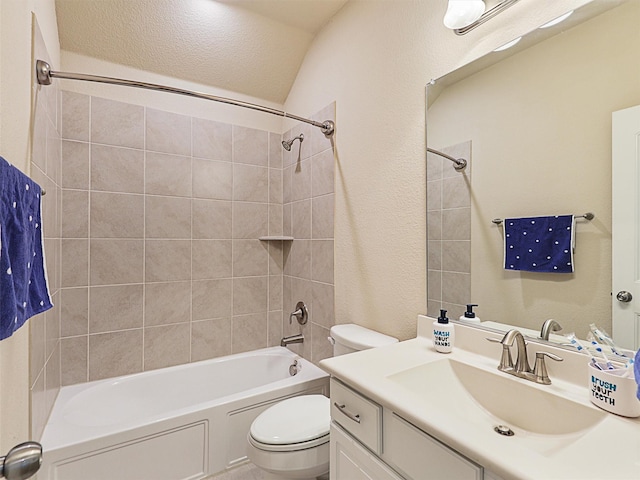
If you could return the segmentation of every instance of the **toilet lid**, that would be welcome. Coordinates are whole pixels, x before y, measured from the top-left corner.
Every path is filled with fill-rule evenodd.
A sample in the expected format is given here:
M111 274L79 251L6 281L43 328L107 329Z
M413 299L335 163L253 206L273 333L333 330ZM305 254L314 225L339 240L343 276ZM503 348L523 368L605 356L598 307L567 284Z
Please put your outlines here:
M302 395L282 401L268 408L255 419L250 428L250 435L256 440L264 444L279 445L292 444L306 442L328 434L330 426L330 402L328 398L322 395Z

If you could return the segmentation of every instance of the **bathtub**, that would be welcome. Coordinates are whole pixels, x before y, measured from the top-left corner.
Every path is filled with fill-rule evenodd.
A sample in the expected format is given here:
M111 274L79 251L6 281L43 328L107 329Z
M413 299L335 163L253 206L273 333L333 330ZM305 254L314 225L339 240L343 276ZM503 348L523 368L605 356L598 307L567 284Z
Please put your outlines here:
M272 347L184 365L65 387L61 389L41 439L44 450L43 465L37 477L41 480L190 480L200 479L246 461L246 436L253 419L271 404L295 395L317 393L328 395L328 374L284 347ZM295 375L290 375L290 368L296 359L300 367Z

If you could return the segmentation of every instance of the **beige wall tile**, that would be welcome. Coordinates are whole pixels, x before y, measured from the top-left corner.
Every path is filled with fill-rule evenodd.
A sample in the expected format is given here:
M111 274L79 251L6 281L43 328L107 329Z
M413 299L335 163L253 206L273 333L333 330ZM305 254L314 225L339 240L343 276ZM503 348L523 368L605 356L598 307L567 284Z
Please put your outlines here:
M45 345L46 337L45 329L46 317L45 319L46 314L44 313L34 316L29 320L30 336L30 347L29 351L30 359L30 366L29 364L30 376L29 380L32 387L42 371L45 365L46 357L46 349Z
M442 270L442 241L436 240L428 240L428 268L434 270Z
M67 188L88 190L90 182L90 148L88 143L82 143L74 141L62 141L62 156L64 160L62 163L61 172L62 187Z
M92 239L90 248L91 280L91 285L101 285L124 284L142 283L143 277L143 254L144 240L133 240L111 239L106 240Z
M123 285L96 287L90 287L89 328L89 334L108 332L143 327L143 284Z
M182 282L158 283L147 283L145 286L145 300L144 323L145 327L177 323L184 323L190 321L191 313L191 285L190 281L184 281Z
M62 236L65 238L88 238L89 226L89 192L80 190L65 190L62 191Z
M268 246L269 262L269 275L282 275L284 268L284 255L285 245L292 243L287 241L269 241L267 245Z
M45 352L46 358L50 360L49 357L55 350L59 342L60 336L61 306L59 301L60 297L59 291L52 295L53 308L49 309L45 314Z
M283 173L282 169L269 168L269 203L274 203L282 205L283 201Z
M281 311L283 308L283 282L282 275L269 275L269 298L268 309L270 312L275 311Z
M316 282L311 282L312 293L311 296L311 306L312 310L311 317L311 321L326 328L332 327L335 323L334 290L334 285Z
M442 301L442 271L438 270L434 270L428 269L427 286L427 293L428 299L433 300L440 302ZM433 313L432 311L429 312Z
M45 367L45 376L46 410L49 413L53 407L54 403L59 391L61 383L60 356L60 352L59 343L57 343L58 348L53 351L50 358Z
M442 208L446 209L464 207L470 207L470 187L467 176L463 174L458 174L457 176L443 179L442 184Z
M471 248L470 241L442 241L442 269L446 271L464 273L470 273L471 261L470 262Z
M146 196L145 201L145 238L174 238L191 239L191 204L192 200L188 198L172 197Z
M268 305L268 277L255 277L233 278L233 312L234 316L255 313L266 312Z
M429 182L441 180L443 176L444 162L444 158L432 153L427 153L427 178ZM439 147L435 149L441 150ZM446 160L448 163L450 161Z
M89 314L88 299L88 288L65 288L60 291L61 297L61 337L68 337L80 335L86 335L88 332L88 318Z
M311 256L312 260L311 274L311 278L316 281L333 284L334 278L334 242L331 240L312 240L312 252Z
M291 203L292 199L292 178L295 166L291 165L293 166L288 166L283 169L283 203L286 204Z
M232 239L232 203L225 201L192 199L193 225L193 239Z
M256 239L254 240L233 240L233 251L232 255L233 261L233 277L255 276L267 275L269 266L268 243Z
M291 203L283 204L283 235L291 236L292 232L291 215L291 209L292 211Z
M288 257L285 261L285 273L297 278L310 279L311 277L311 240L294 240L291 245L291 248Z
M229 162L217 161L193 158L193 196L199 198L222 200L231 200L233 192L233 164Z
M31 411L31 426L32 438L41 438L49 413L46 408L45 374L43 369L31 387L30 396L31 403L30 407Z
M234 163L239 163L264 166L268 166L268 132L234 125L233 128L233 159Z
M470 303L471 288L470 275L471 274L447 272L442 272L442 302L463 305ZM456 318L458 317L450 316L450 318Z
M128 193L144 193L144 150L92 144L91 149L91 186L93 190Z
M268 202L269 196L269 179L269 168L250 165L233 164L233 199L239 201L261 202L264 203Z
M61 287L88 286L88 240L62 239L61 272Z
M232 279L193 281L192 288L192 320L200 320L231 317L232 307Z
M268 229L269 235L283 235L283 208L281 204L269 204L268 214L269 216L269 220Z
M193 156L215 160L232 162L232 126L228 124L209 120L193 118Z
M285 151L281 144L282 140L282 135L274 133L269 133L269 167L271 168L282 169L283 165L283 152Z
M333 346L329 343L328 338L330 335L330 330L319 325L312 323L311 326L311 361L317 365L322 359L333 357Z
M327 150L312 158L312 196L316 196L334 193L334 155L332 150Z
M442 180L438 180L434 181L427 182L427 211L442 210Z
M140 195L97 192L91 192L90 223L90 233L92 238L144 238L144 197Z
M146 141L146 149L151 151L181 155L191 155L191 117L149 108L146 108L146 121L145 125Z
M267 346L267 317L266 313L259 313L250 315L234 316L232 319L232 353L239 353L263 348Z
M89 335L89 381L141 372L143 367L143 329L136 329L103 334Z
M325 196L317 197L312 200L312 238L317 239L330 239L334 238L334 194L326 195Z
M63 139L68 139L85 141L89 141L90 123L90 96L72 92L62 91L62 125L61 131Z
M199 280L223 278L231 278L232 274L232 240L194 240L192 244L193 248L192 269L192 279Z
M182 156L173 155L151 152L146 152L145 159L145 192L152 195L183 196L190 197L192 194L192 181L191 158Z
M96 143L137 148L144 148L144 107L124 103L92 96L91 101L91 142Z
M442 210L436 210L434 211L427 211L427 234L428 240L442 240Z
M308 159L303 161L296 163L291 171L291 201L294 202L310 198L312 193L312 167L313 162Z
M457 208L459 209L443 210L442 213L442 240L470 240L471 221L470 212L470 208Z
M145 240L145 282L161 282L183 280L189 280L191 273L191 240Z
M74 337L61 339L61 382L62 386L71 385L88 381L88 335Z
M225 318L192 322L191 351L191 361L198 361L231 354L231 317Z
M144 330L144 371L187 363L190 361L190 328L189 324L175 324L155 327L146 327Z
M291 206L292 224L292 236L297 239L311 239L311 200L309 199L293 202Z
M236 202L233 206L233 222L232 231L234 240L242 238L249 239L255 239L260 236L267 235L268 229L268 205L252 203Z
M283 336L283 311L270 311L268 314L268 329L267 340L268 346L279 346L281 340Z

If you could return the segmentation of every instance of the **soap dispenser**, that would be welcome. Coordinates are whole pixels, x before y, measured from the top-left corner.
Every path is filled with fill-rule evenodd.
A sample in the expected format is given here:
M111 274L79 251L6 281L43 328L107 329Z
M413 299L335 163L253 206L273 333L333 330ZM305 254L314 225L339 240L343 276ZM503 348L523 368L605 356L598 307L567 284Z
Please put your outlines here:
M440 309L440 315L434 323L433 321L433 341L436 351L443 353L449 353L452 351L455 337L454 327L446 316L447 310Z
M479 317L477 317L475 312L473 312L473 307L477 307L479 305L475 304L467 304L467 309L465 313L459 317L459 320L464 321L468 323L477 323L477 324L481 323L481 321Z

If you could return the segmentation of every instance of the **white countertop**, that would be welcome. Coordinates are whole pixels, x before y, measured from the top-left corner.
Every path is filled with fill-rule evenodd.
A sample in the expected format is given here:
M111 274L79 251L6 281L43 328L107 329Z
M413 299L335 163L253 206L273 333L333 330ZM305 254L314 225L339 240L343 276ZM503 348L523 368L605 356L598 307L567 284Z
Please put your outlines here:
M505 478L536 479L640 479L640 418L631 419L607 413L602 421L589 429L568 435L543 435L514 429L518 438L526 438L527 448L515 437L501 436L492 431L483 432L471 431L464 420L449 412L445 415L427 409L421 396L386 378L396 373L446 357L464 362L483 369L495 371L499 360L501 346L487 342L484 337L498 335L456 323L456 343L451 354L436 353L430 338L425 333L430 331L432 319L420 316L417 338L392 345L323 360L320 365L332 375L383 406L388 408L431 435L487 469ZM533 388L539 388L599 411L589 400L586 358L577 353L544 345L529 344L530 355L540 349L561 355L566 361L560 363L547 362L552 385L541 385L510 376L514 382L525 382ZM434 395L447 395L437 385L433 385ZM545 415L545 411L532 413L532 415Z

